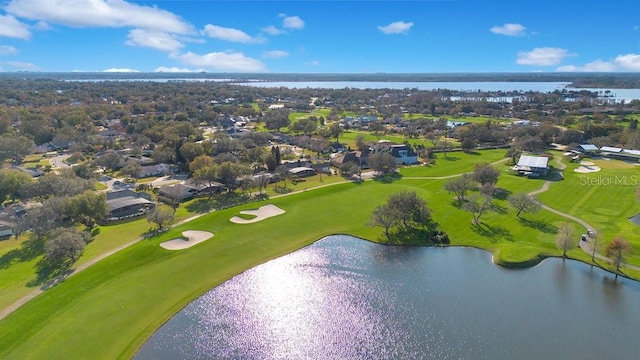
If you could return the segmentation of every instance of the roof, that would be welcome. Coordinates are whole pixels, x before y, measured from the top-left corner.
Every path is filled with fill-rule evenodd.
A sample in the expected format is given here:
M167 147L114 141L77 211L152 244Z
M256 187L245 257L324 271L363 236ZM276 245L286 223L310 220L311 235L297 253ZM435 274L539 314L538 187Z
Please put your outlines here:
M288 171L294 174L301 173L301 172L314 171L315 173L315 169L307 167L296 167L291 169Z
M596 146L592 144L581 144L583 145L579 145L579 147L586 151L596 151L598 150L597 146Z
M623 149L621 148L605 146L604 146L600 148L600 151L606 152L610 152L617 153L622 152Z
M519 160L517 165L518 167L541 168L547 168L549 159L546 157L542 157L522 155Z
M131 197L124 197L106 201L110 212L114 211L114 210L123 208L134 205L153 204L153 202L143 198Z
M628 149L624 149L623 152L626 153L633 155L640 155L640 150L634 150Z

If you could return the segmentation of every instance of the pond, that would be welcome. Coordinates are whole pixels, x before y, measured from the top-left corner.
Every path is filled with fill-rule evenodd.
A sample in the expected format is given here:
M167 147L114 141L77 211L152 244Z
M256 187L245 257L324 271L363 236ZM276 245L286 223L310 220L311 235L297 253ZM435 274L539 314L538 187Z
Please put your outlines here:
M510 270L493 265L487 251L469 248L436 248L383 246L348 236L330 236L302 249L249 270L220 285L190 304L159 329L140 350L135 359L389 359L393 358L450 359L466 358L481 359L600 359L607 358L626 359L637 358L640 348L637 338L640 322L640 283L621 278L615 281L612 274L579 262L548 259L532 269Z

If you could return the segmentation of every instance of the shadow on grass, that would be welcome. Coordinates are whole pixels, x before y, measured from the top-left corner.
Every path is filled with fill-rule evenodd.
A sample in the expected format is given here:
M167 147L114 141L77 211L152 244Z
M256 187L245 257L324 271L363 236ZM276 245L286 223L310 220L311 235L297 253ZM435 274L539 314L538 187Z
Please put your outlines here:
M449 161L456 161L460 160L460 158L455 156L443 155L443 156L442 160Z
M386 244L393 245L448 245L450 241L448 236L445 232L437 230L439 224L433 222L422 228L418 228L410 229L400 228L395 231L390 232L388 239L384 238L381 242Z
M36 265L36 278L29 281L26 285L29 287L35 287L39 286L44 290L48 289L64 281L72 272L71 267L73 264L72 260L59 263L50 262L43 258Z
M402 178L402 175L398 173L393 173L391 174L386 174L373 177L373 180L378 182L387 184L388 183L392 183Z
M501 188L498 188L495 194L494 193L494 198L500 200L505 200L509 197L508 196L512 194L513 193L509 190Z
M487 237L491 243L494 243L501 239L509 241L513 241L513 237L510 231L503 227L499 226L492 226L481 222L477 224L471 224L472 230L476 233L484 237Z
M554 234L558 232L558 228L552 224L547 223L539 220L530 220L522 218L519 217L518 219L521 224L528 227L535 229L542 232L550 234Z
M194 201L187 205L186 208L189 212L202 213L210 212L215 209L222 209L242 204L248 202L249 200L248 196L233 192L228 192L230 193L218 194L211 198L201 198Z
M493 203L491 206L491 209L497 213L501 214L505 214L507 213L509 209L507 207L497 204Z
M549 172L546 177L542 178L543 180L552 181L560 181L564 180L563 174L562 174L561 170L553 170Z
M0 269L8 268L15 262L26 262L31 260L44 253L44 239L39 239L34 235L30 233L30 238L22 243L22 245L20 248L12 250L0 256Z

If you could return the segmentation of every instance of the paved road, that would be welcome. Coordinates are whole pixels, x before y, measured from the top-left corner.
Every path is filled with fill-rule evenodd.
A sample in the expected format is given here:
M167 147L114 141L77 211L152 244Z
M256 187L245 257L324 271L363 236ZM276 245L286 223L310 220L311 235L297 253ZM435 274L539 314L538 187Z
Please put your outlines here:
M49 159L49 163L50 163L53 169L57 169L68 168L71 166L64 161L72 155L65 154L63 155L59 155Z

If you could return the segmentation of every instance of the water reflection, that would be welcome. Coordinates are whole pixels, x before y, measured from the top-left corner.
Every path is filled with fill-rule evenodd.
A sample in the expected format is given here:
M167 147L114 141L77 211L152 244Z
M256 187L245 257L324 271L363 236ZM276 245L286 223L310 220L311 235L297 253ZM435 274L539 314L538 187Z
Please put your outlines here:
M638 284L619 277L617 284L610 283L606 273L575 262L550 259L529 271L511 271L492 265L489 254L481 250L456 248L419 248L382 246L344 236L334 236L322 240L313 245L250 270L219 286L188 306L160 329L137 354L138 359L212 358L227 359L377 359L404 358L442 359L451 358L516 358L520 359L559 358L634 358L640 349L635 337L640 319ZM616 333L616 337L603 342L602 335Z

